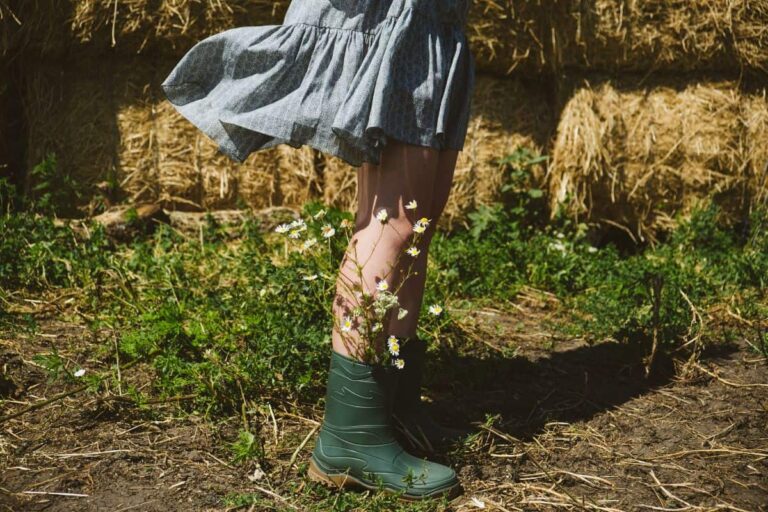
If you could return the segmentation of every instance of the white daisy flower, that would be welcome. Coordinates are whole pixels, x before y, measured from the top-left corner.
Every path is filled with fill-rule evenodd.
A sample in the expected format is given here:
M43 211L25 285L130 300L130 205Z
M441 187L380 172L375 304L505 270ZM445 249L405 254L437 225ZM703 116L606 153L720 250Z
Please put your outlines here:
M346 332L347 332L351 331L352 327L352 319L348 316L344 316L343 319L341 326L341 331Z
M411 247L409 247L406 251L406 253L413 257L415 257L419 255L421 251L417 247L413 246Z
M412 210L417 208L417 204L416 200L411 200L410 202L405 205L406 210L407 209L411 209Z
M386 223L388 216L387 210L382 208L376 215L377 220L378 220L382 223Z
M345 218L340 222L340 227L343 228L347 228L352 226L352 222L349 219Z
M430 220L425 217L422 217L422 218L415 222L413 228L414 231L418 233L423 233L429 225L430 221Z
M312 246L316 244L317 240L315 238L311 238L304 241L303 246L304 249L307 249Z
M408 311L408 310L401 308L400 308L398 312L397 318L400 319L404 318L407 315Z
M289 234L289 238L296 239L300 237L300 230L293 229Z
M390 335L387 340L387 347L390 353L394 356L398 356L400 351L400 346L399 341L396 336Z
M405 363L403 359L399 359L399 358L393 360L393 365L397 367L399 369L403 369L405 365Z
M434 304L429 306L429 313L430 313L436 316L442 314L440 313L444 310L443 309L440 305Z
M382 280L377 283L376 288L379 291L384 291L388 290L389 286L387 282L384 280Z
M85 369L80 368L74 372L74 376L77 377L82 377L85 373Z
M275 232L280 233L285 233L289 231L290 229L290 225L286 223L284 223L279 225L275 228Z
M335 234L335 230L331 225L327 224L321 228L322 234L325 238L329 238Z

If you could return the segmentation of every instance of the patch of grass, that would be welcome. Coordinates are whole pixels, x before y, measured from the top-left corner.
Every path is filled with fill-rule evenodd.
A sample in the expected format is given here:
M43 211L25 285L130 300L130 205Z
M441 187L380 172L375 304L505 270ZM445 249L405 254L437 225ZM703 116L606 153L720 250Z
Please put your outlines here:
M315 202L305 205L302 217L313 217L325 209L323 219L306 227L323 245L304 254L287 250L285 236L262 232L255 218L248 219L233 237L209 216L200 237L187 237L165 225L127 245L112 246L98 225L90 225L91 238L79 241L70 227L55 225L49 217L5 212L0 217L0 288L6 298L12 292L36 293L48 289L78 289L76 308L97 327L106 326L120 333L118 346L123 360L154 355L151 362L157 377L144 393L165 396L194 395L195 399L180 401L180 407L213 415L230 414L241 409L243 395L281 403L317 403L324 391L332 322L327 313L334 293L333 279L346 246L342 237L322 238L322 224L351 220L352 215ZM696 313L738 295L744 318L765 315L755 304L763 304L768 266L768 208L757 209L739 233L721 224L714 203L701 207L660 245L627 256L612 244L596 247L588 243L588 226L557 217L548 221L540 191L533 186L530 170L542 158L521 150L501 161L509 173L503 202L482 207L470 215L468 228L436 234L430 253L430 274L423 306L463 301L512 302L520 289L533 287L555 294L572 314L561 330L594 341L609 337L633 344L658 340L665 351L691 336ZM422 314L421 328L426 338L460 330L448 311L438 316ZM756 350L765 350L765 333L754 334ZM2 313L0 321L9 322L10 315ZM304 279L317 273L324 279Z

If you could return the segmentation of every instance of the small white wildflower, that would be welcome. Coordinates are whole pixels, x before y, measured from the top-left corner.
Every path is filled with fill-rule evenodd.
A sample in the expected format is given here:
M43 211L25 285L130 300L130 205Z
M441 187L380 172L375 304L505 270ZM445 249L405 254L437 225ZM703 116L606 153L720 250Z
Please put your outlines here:
M407 315L408 311L408 310L401 308L400 308L398 312L397 318L400 319L404 318Z
M376 288L379 291L384 291L388 290L389 286L387 282L384 280L382 280L377 283Z
M341 327L341 331L345 332L349 332L352 328L352 319L348 316L344 316Z
M304 249L307 249L312 246L316 244L317 240L315 238L311 238L304 241L303 246Z
M300 218L293 221L289 224L289 228L296 228L300 231L306 229L306 224L304 220Z
M293 239L296 239L300 237L300 230L297 230L295 229L291 231L288 236Z
M414 223L413 230L414 231L418 233L423 233L429 225L430 221L430 220L425 217L423 217Z
M589 251L587 252L594 253L598 251L598 249L596 247L592 246L590 246L587 250Z
M561 238L561 240L564 236L565 235L561 232L559 232L556 234L557 238Z
M383 327L383 324L379 322L376 322L371 328L372 332L376 332L380 331Z
M403 359L399 359L399 358L393 360L393 365L397 367L399 369L403 369L405 365L405 363Z
M335 229L330 225L326 224L321 229L323 237L328 238L332 237L335 233Z
M352 222L348 219L344 218L340 223L340 227L343 228L347 228L352 226Z
M406 210L407 209L411 209L412 210L417 208L417 204L416 200L411 200L410 202L405 205Z
M74 372L74 376L76 377L80 377L84 375L85 373L85 369L81 368Z
M326 210L324 209L322 209L315 214L313 216L314 219L319 219L326 215Z
M400 346L399 341L396 336L390 335L387 340L387 346L390 353L394 356L398 356L400 351Z
M409 247L406 251L406 253L413 257L415 257L419 255L421 251L417 247L413 246L411 247Z
M307 275L303 276L302 280L310 281L314 280L318 278L318 275L316 274L310 274L312 275Z
M382 208L376 215L377 220L378 220L382 223L386 223L388 216L387 210Z
M442 314L440 313L444 310L443 309L440 305L434 304L429 306L429 313L430 313L436 316Z
M275 228L275 232L280 233L285 233L289 231L290 227L290 225L286 223L284 223L279 225Z

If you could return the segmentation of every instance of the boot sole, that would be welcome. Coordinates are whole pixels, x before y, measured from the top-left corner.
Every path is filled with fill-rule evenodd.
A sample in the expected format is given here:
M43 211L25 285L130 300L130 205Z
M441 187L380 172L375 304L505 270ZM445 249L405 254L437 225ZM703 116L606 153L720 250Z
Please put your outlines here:
M318 466L313 457L310 457L308 473L308 478L313 481L335 488L361 488L374 491L379 490L378 486L369 484L358 479L346 473L333 474L325 472ZM427 499L439 497L446 495L450 501L461 493L461 484L458 482L451 487L434 492L430 494L420 495L416 495L405 493L399 495L400 499L408 501L421 501ZM383 490L392 494L399 492L383 486Z

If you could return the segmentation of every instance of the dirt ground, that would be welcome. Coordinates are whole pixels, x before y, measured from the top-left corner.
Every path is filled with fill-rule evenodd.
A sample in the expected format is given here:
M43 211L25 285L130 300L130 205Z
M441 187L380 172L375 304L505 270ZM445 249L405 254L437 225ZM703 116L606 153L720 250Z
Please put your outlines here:
M768 511L768 362L740 340L707 350L685 376L679 374L680 362L663 358L649 380L644 377L639 354L616 342L588 343L554 337L528 304L511 313L486 310L464 312L464 323L483 347L476 357L445 350L430 369L426 396L435 415L446 423L475 429L476 435L465 446L436 457L458 469L465 493L450 504L450 510L570 510L637 511L705 510ZM174 414L174 403L156 403L150 412L137 410L131 403L79 393L0 424L0 511L159 511L236 510L221 499L235 493L261 494L264 505L239 507L243 510L303 510L306 504L287 491L302 490L307 458L323 411L318 408L253 405L269 462L263 469L253 462L235 466L225 445L234 440L243 420L238 416L211 423L199 417ZM41 317L41 332L33 336L0 332L0 395L5 401L0 417L75 387L46 381L46 373L31 358L55 345L62 356L96 372L108 363L94 358L94 342L102 345L111 333L99 333L96 340L84 326ZM125 371L124 379L148 387L153 375L139 364Z

